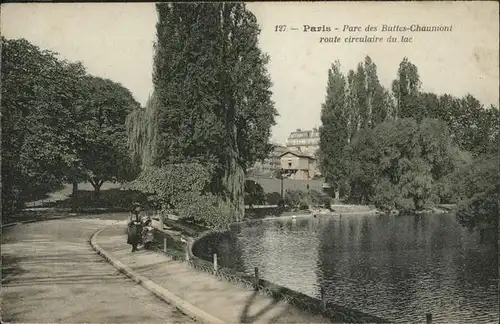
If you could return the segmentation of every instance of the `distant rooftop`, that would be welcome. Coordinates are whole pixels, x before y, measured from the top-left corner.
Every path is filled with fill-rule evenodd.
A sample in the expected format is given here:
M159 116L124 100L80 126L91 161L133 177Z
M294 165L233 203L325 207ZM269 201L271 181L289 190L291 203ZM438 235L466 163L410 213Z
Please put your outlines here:
M296 138L315 137L319 137L319 131L316 127L311 130L302 130L299 128L295 131L290 133L289 139L292 138Z
M298 153L299 152L287 151L285 152L279 156L280 158L288 154L290 154L294 155L298 157L305 158L312 160L316 160L316 158L310 155Z

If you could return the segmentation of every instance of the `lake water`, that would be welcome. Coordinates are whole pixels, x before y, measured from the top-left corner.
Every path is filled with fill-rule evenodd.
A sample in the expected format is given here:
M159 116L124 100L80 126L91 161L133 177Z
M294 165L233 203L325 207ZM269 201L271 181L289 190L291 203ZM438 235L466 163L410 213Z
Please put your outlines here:
M262 277L273 282L318 298L320 287L324 287L328 299L338 304L381 317L394 322L425 322L425 313L432 313L434 322L455 323L499 323L497 244L479 244L479 234L462 228L451 214L407 216L383 215L320 216L312 218L261 221L233 228L231 239L220 243L216 249L221 265L232 267L251 274L257 266Z

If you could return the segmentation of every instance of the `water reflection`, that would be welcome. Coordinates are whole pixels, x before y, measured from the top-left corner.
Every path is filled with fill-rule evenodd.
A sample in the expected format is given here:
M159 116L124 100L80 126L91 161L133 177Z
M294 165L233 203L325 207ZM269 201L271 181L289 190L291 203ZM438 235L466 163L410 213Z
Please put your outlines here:
M309 295L319 297L319 287L324 287L327 298L339 304L382 317L395 322L423 322L427 312L432 313L435 322L458 323L499 322L497 246L479 244L479 233L469 232L458 225L454 215L440 215L396 216L392 215L325 217L299 219L275 220L248 225L241 225L238 231L233 231L232 238L218 243L218 253L231 253L232 257L222 257L225 264L249 273L257 266L263 278Z

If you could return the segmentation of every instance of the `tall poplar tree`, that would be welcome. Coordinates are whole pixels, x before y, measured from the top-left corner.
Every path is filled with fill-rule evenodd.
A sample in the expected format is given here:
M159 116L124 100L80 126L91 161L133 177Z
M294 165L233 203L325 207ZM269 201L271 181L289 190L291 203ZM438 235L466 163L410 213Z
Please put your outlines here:
M340 70L340 64L337 60L331 67L328 72L328 79L325 102L322 104L321 113L320 139L319 146L322 173L325 175L326 181L328 183L338 191L343 181L343 160L342 153L345 146L348 142L349 136L348 129L349 115L346 114L347 110L346 91L346 81L344 76Z
M346 91L346 95L345 110L347 112L346 116L347 138L347 142L350 143L353 138L358 130L359 120L359 112L357 102L357 96L355 86L355 72L352 70L350 70L347 75Z
M354 75L353 86L354 88L352 92L355 96L354 103L356 108L355 110L358 114L358 122L356 126L356 131L366 127L368 123L369 110L367 104L368 94L366 72L363 63L359 63L356 71Z
M267 155L271 147L267 145L271 127L277 114L271 99L271 82L266 70L268 58L259 50L257 38L260 32L255 16L241 3L162 3L156 5L158 16L153 75L154 91L154 113L150 113L156 124L156 130L149 133L155 136L154 153L150 147L151 166L158 167L166 164L195 162L203 165L211 172L209 191L226 201L235 212L237 220L243 216L244 172L247 166ZM134 128L133 124L145 121L146 110L129 119L129 131ZM136 129L134 142L141 136L149 136ZM151 139L139 139L150 143Z
M381 85L378 77L376 64L372 61L370 57L366 56L364 66L366 82L365 81L366 93L367 119L365 126L372 128L385 120L389 116L391 109L391 100L389 92Z
M393 81L392 86L393 94L396 100L397 112L397 116L400 118L414 118L418 121L420 121L426 116L419 103L419 94L421 86L420 78L418 72L418 68L405 57L402 61L399 66L397 79Z

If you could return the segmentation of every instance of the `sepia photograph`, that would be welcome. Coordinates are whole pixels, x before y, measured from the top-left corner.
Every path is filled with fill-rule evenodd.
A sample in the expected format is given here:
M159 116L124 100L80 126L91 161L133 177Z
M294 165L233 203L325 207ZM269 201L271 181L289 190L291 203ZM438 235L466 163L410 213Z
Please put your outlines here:
M0 6L1 210L1 264L0 317L2 323L438 323L500 323L499 280L499 86L499 3L495 1L436 1L230 2L6 2Z

